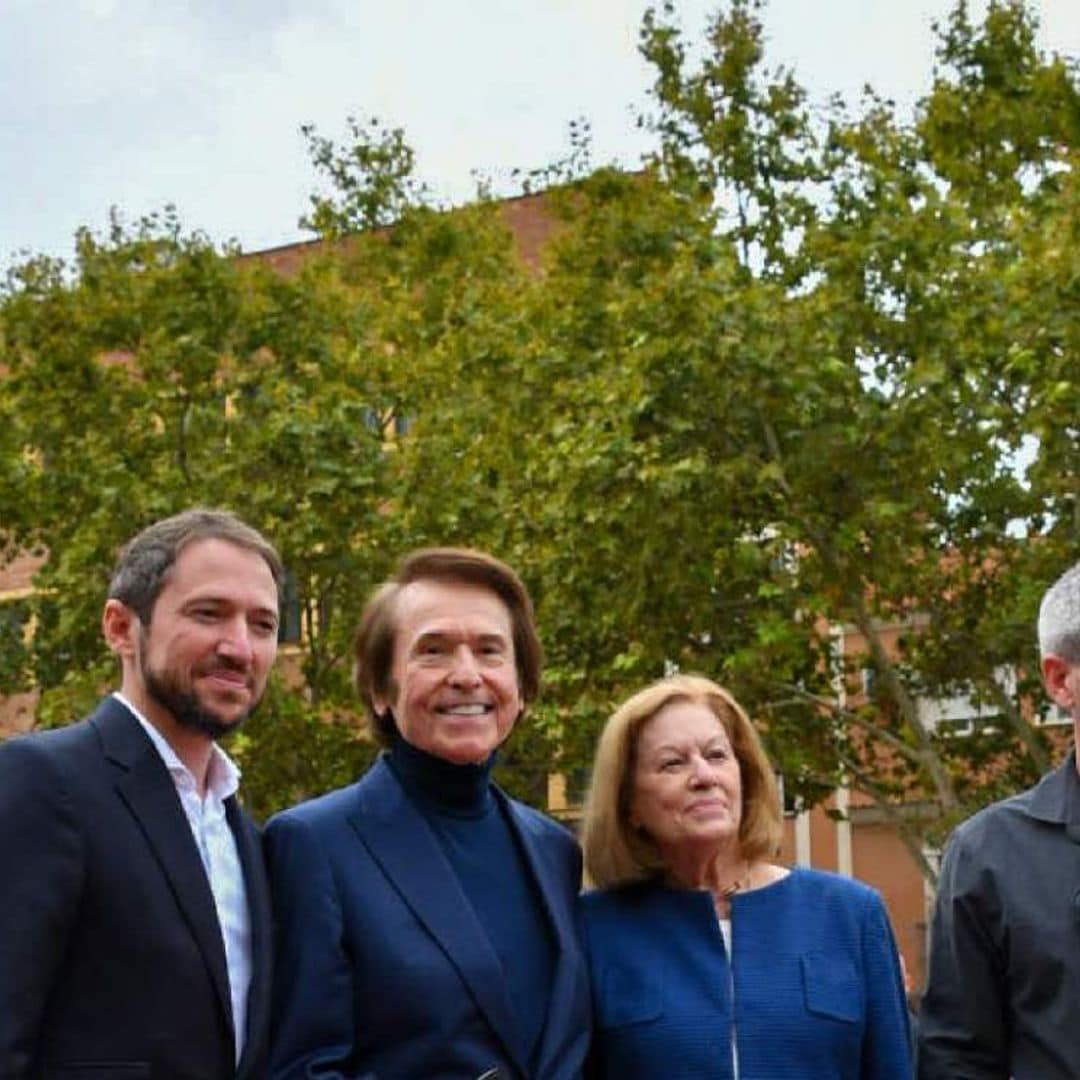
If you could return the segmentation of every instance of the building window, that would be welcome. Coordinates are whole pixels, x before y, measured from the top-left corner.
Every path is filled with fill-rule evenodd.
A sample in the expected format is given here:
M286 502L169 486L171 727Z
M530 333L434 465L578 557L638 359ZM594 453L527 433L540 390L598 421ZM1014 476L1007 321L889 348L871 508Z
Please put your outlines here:
M975 734L992 734L998 729L995 723L999 715L999 710L994 702L977 703L973 687L965 693L962 685L961 692L951 697L935 698L924 697L919 699L917 704L920 716L927 728L944 738L958 738L969 737ZM1005 665L995 669L994 678L1003 692L1011 698L1016 694L1016 671L1011 666Z
M292 572L287 570L285 576L280 603L280 618L278 634L278 644L300 644L302 637L302 624L300 594L296 579Z

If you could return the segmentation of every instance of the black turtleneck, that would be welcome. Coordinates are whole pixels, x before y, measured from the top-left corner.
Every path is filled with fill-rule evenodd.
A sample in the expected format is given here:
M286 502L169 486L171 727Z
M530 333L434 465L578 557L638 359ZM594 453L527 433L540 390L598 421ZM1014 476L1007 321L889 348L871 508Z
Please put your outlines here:
M430 824L506 974L508 996L519 1023L526 1059L532 1061L542 1033L555 969L555 943L535 879L514 832L494 794L490 777L496 755L479 765L458 765L432 755L406 742L396 732L387 761L404 788Z
M455 817L473 818L482 817L493 809L495 803L491 788L491 773L497 757L494 753L482 764L457 764L423 751L406 741L395 730L388 762L406 790L423 810Z

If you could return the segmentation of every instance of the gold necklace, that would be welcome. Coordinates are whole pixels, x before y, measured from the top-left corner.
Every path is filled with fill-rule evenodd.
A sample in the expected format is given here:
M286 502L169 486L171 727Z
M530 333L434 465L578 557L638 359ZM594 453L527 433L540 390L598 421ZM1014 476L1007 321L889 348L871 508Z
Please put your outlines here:
M744 864L744 872L742 876L737 877L729 884L721 889L719 895L720 899L727 901L736 893L742 890L749 884L750 878L750 867L748 862Z

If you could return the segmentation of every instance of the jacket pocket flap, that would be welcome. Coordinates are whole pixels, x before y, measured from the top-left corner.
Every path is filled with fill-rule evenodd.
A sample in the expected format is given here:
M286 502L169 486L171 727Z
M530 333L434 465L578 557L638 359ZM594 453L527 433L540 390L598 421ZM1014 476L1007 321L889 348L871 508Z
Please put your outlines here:
M641 1023L656 1019L663 1015L663 999L661 986L656 977L634 969L618 966L610 966L602 973L597 990L597 1023L602 1028Z
M821 953L804 954L800 959L805 1003L811 1013L847 1022L859 1022L863 1013L863 997L860 981L855 967L847 958Z

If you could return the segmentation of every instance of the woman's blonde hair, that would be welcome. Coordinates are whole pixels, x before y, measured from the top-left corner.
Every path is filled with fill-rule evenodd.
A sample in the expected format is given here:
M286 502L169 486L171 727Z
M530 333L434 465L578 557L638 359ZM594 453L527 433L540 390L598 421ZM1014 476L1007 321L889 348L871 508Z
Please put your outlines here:
M722 723L740 767L742 794L742 813L739 834L740 854L747 860L776 857L782 836L782 812L773 770L752 722L731 694L707 677L681 674L656 682L630 697L608 720L599 739L583 818L582 835L586 873L595 887L609 887L651 876L665 869L655 845L629 822L638 742L642 729L664 706L681 701L705 705Z

